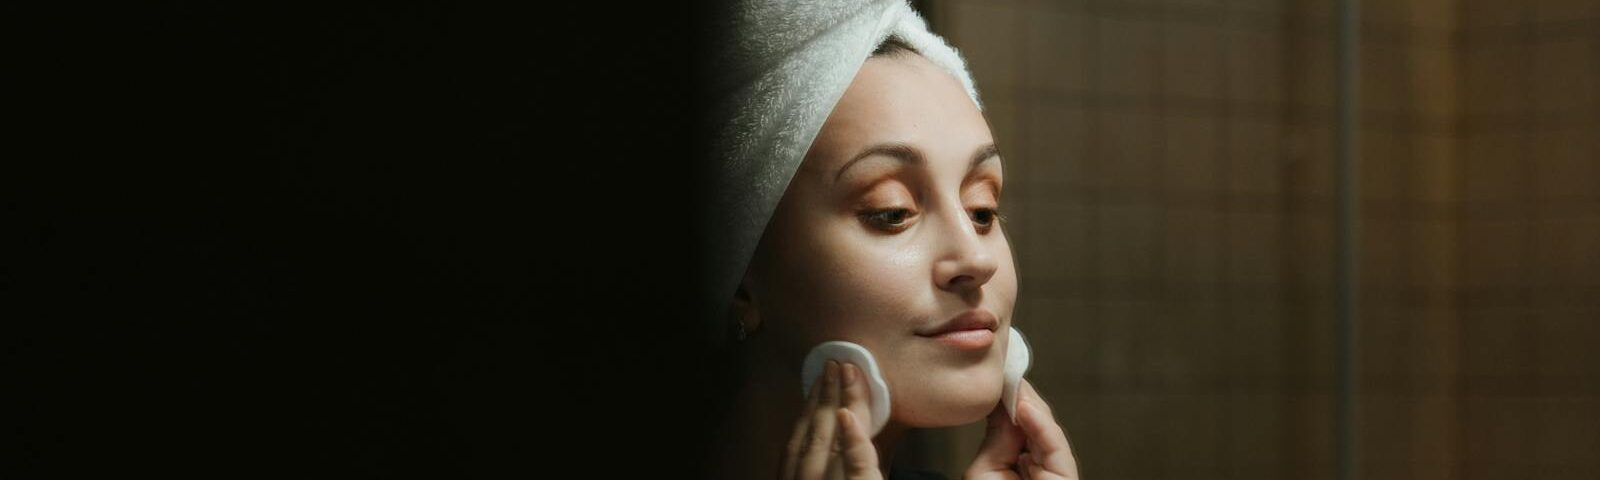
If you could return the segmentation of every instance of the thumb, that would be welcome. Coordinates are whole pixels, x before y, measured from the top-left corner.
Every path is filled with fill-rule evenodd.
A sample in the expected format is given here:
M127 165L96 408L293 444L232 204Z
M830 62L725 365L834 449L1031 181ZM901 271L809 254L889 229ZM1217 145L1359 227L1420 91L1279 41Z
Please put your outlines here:
M1018 426L1013 424L1002 404L991 412L987 419L986 433L975 459L969 469L969 474L977 474L1013 470L1013 466L1026 443L1026 435Z

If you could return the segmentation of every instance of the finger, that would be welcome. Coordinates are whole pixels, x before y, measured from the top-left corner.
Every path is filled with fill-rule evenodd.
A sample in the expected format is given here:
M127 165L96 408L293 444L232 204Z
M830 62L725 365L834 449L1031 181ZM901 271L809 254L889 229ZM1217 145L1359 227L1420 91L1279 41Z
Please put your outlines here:
M807 397L805 405L797 417L789 439L786 444L784 458L779 476L782 480L792 479L797 472L802 449L811 432L814 417L813 412L817 411L825 384L826 372L822 378L814 381ZM824 372L828 369L825 365Z
M1042 410L1044 414L1053 417L1053 411L1047 402L1042 399L1042 397L1030 382L1024 378L1020 382L1022 390L1026 393L1022 394L1022 398L1034 398L1039 400L1035 404Z
M1026 469L1032 477L1041 478L1048 473L1071 479L1078 478L1077 465L1062 428L1055 422L1051 416L1038 406L1042 402L1036 396L1019 401L1019 423L1027 439L1027 448L1030 462Z
M813 416L810 435L806 437L805 444L802 448L798 470L798 478L805 479L822 478L826 471L830 457L836 454L837 444L834 440L836 427L836 415L835 410L839 407L840 387L838 362L831 362L825 368L824 383L817 409L810 413Z
M876 449L865 426L858 420L853 411L847 408L840 408L837 413L840 427L841 457L845 478L852 480L873 480L882 479Z
M997 472L1009 472L1026 443L1025 435L1017 425L1013 424L1003 405L998 405L987 418L985 435L980 446L976 457L968 470L968 477L980 477L986 474Z
M866 378L860 367L850 363L841 364L843 377L843 392L842 405L852 411L856 418L866 422L864 426L869 432L868 437L872 437L870 430L873 426L873 421L870 392Z

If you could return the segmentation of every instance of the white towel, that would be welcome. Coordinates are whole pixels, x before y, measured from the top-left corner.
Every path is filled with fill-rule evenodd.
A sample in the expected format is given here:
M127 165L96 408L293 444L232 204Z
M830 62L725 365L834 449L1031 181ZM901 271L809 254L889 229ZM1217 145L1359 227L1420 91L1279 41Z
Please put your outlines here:
M873 49L893 34L926 58L953 74L982 110L973 81L960 54L928 29L925 21L903 0L751 0L736 3L728 21L713 33L714 51L709 63L710 132L714 135L707 181L711 187L703 214L708 223L698 226L708 275L701 301L712 315L709 327L713 344L721 343L727 330L727 309L764 230L786 188L827 117Z

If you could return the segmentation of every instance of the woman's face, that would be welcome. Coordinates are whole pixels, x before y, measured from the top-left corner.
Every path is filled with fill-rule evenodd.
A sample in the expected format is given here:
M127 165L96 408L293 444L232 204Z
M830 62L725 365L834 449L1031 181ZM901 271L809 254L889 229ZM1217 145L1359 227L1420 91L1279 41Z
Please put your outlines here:
M890 387L893 420L914 427L949 426L979 421L996 406L1001 395L1006 334L976 332L942 337L928 335L962 316L993 321L994 333L1008 331L1018 287L1012 255L997 214L1003 177L989 126L956 78L919 55L876 56L866 61L826 121L786 191L752 261L746 287L767 337L783 343L771 354L791 356L796 363L813 345L833 339L858 343L873 352Z

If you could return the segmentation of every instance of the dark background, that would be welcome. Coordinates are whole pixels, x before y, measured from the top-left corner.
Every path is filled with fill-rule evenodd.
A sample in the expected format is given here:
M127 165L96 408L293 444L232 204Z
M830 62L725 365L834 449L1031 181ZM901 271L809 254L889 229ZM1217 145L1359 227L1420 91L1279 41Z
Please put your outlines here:
M7 15L28 27L14 54L22 128L3 162L4 263L0 267L7 379L8 478L63 477L86 471L189 477L500 477L583 471L594 477L680 476L698 468L709 410L689 295L698 279L690 241L691 168L701 145L692 88L705 5L526 3L519 9L376 2L300 9L275 3L213 5L197 3L60 9Z

